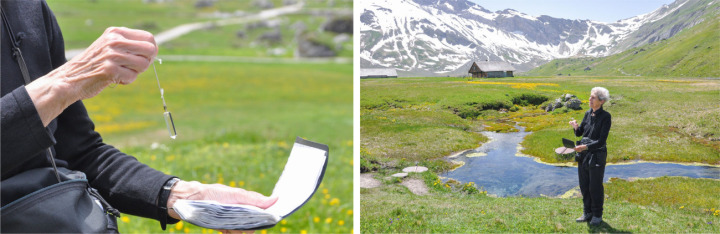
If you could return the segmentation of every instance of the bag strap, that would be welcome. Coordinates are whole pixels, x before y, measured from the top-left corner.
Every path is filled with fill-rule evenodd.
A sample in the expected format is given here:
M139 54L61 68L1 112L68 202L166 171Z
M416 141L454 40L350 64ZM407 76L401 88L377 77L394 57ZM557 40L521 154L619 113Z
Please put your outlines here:
M12 46L13 55L18 63L24 80L27 86L31 81L27 67L23 56L21 51L19 47L21 41L17 41L14 33L11 27L4 10L0 9L0 13L2 16L2 20L11 42ZM47 151L49 158L50 163L51 163L55 173L56 179L57 177L58 182L63 182L60 178L54 158L52 151L48 146Z
M17 41L14 33L10 25L6 15L0 7L0 14L2 14L2 17L5 28L9 35L11 41L13 54L14 57L18 63L26 85L30 83L31 81L28 70L21 51L19 47L21 41Z

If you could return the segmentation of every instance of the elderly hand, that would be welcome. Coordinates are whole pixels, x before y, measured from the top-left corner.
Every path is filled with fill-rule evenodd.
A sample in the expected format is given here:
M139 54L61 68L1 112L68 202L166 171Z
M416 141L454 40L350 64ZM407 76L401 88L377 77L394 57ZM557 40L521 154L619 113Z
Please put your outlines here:
M577 152L581 152L587 150L587 146L585 145L578 145L573 149Z
M172 189L168 200L167 207L171 208L178 199L199 200L213 200L221 203L232 204L252 205L264 209L266 209L271 206L277 201L278 197L266 197L259 193L238 188L231 187L220 184L203 184L196 181L188 182L180 180ZM173 209L168 209L168 214L175 219L181 219ZM224 233L251 233L251 231L221 230Z
M574 130L575 128L575 131L578 127L577 121L573 119L573 120L568 123L573 127Z
M38 111L45 126L71 104L77 101L93 97L110 84L128 84L133 82L137 76L148 68L158 51L153 35L149 32L119 27L112 27L105 30L105 32L82 53L58 68L30 83L26 88Z

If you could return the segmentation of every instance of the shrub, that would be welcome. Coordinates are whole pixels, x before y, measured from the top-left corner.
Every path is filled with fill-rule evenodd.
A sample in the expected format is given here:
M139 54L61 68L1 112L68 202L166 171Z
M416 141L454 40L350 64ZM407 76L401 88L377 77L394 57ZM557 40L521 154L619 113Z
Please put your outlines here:
M540 94L532 93L521 93L523 94L515 95L512 98L512 103L518 105L522 106L535 105L539 105L549 100L550 99L546 96Z

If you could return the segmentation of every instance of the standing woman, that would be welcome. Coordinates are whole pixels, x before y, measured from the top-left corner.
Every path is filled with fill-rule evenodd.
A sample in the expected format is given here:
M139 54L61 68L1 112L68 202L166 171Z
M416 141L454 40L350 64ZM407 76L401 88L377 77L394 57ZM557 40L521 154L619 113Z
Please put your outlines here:
M577 153L576 160L578 163L579 186L583 197L584 209L583 215L575 220L578 222L585 222L590 221L590 225L600 225L602 221L604 194L603 180L606 163L607 153L606 141L608 137L611 126L611 115L602 108L604 103L609 99L609 91L602 87L596 87L591 90L589 101L590 110L586 112L580 125L574 120L568 122L574 129L576 136L582 136L580 143L574 148Z

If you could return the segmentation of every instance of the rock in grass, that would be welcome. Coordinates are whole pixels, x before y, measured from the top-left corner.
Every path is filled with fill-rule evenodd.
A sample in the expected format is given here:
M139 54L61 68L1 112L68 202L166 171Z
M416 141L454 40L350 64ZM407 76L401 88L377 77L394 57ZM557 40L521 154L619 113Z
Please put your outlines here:
M408 173L404 173L404 172L402 173L396 173L391 176L394 177L403 178L405 177L409 174Z
M566 102L566 106L571 109L575 110L579 110L583 108L581 108L582 103L579 99L575 98L573 98Z
M427 171L428 169L427 167L419 166L411 166L413 167L408 167L403 169L403 172L418 172L418 173Z

